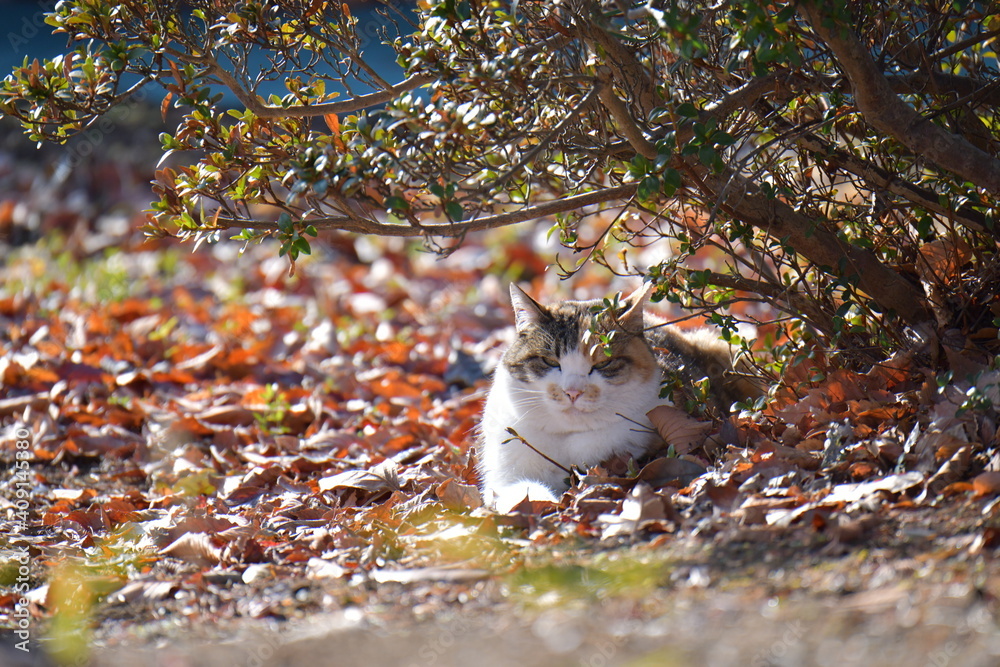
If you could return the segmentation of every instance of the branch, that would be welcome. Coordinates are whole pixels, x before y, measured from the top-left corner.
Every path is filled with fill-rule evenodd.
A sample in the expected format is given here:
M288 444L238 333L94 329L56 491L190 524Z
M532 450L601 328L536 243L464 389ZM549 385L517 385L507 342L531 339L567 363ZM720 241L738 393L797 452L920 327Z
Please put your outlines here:
M735 218L753 225L775 238L785 238L799 252L819 266L848 275L853 268L860 288L886 310L894 309L905 322L912 323L927 319L929 315L919 290L886 266L870 251L845 243L834 234L824 229L783 201L768 198L746 179L730 171L720 176L709 176L699 183L706 194L713 192L719 204ZM651 159L657 156L655 145L648 141L622 102L614 93L609 82L605 79L599 82L598 95L635 151ZM772 90L778 78L763 77L740 88L703 113L701 117L712 116L721 117L741 106L747 105ZM687 141L683 136L693 131L688 127L678 134L678 142ZM817 318L817 323L823 325L823 318Z
M941 49L929 56L930 62L936 62L943 59L960 52L972 46L979 44L985 45L992 41L995 37L1000 36L1000 29L995 29L982 33L978 33L947 47Z
M710 117L714 117L720 121L731 113L739 109L748 108L765 95L775 90L782 79L787 78L788 73L784 71L779 71L748 81L743 85L733 90L721 99L707 106L701 114L698 121L704 123Z
M1000 193L1000 162L962 137L951 133L923 117L896 95L868 51L855 34L837 22L819 0L810 0L799 5L799 11L803 13L820 39L830 48L851 84L858 109L870 125L894 138L916 154L925 156L942 168L993 193Z
M550 457L525 440L512 426L505 429L509 434L513 436L511 439L503 441L502 445L513 440L517 440L539 455L551 464L562 470L569 475L573 474L572 470L571 470Z
M705 192L714 194L722 208L735 218L762 230L772 237L786 240L793 248L818 266L856 280L859 288L877 302L883 310L894 310L908 325L930 318L921 291L884 264L870 251L847 243L780 199L770 199L747 179L729 170L720 175L707 174L700 184Z
M492 183L488 189L498 190L511 178L534 160L540 152L548 148L550 144L564 132L576 119L584 108L590 105L598 91L597 87L591 89L577 105L543 138L530 150L525 153L520 160Z
M595 55L600 54L600 61L612 69L615 81L625 90L632 94L632 101L643 119L648 118L655 107L662 103L660 97L656 92L653 75L637 58L633 52L611 33L607 18L603 14L600 3L588 2L584 6L590 10L590 16L580 17L577 33L588 45Z
M386 223L368 219L345 217L330 217L302 220L318 228L327 228L362 234L403 237L422 236L461 237L469 233L501 227L598 204L625 199L632 196L638 187L637 182L557 199L505 213L469 220L465 222L433 224L417 226ZM214 224L205 226L204 230L215 229L244 228L274 230L278 229L277 223L272 221L246 220L220 217Z
M797 135L794 140L799 146L820 156L822 160L835 167L840 168L860 178L874 189L885 190L958 223L969 229L980 233L993 234L987 227L987 222L984 214L967 205L963 205L953 209L941 204L939 195L935 192L902 179L870 161L864 160L847 151L838 149L816 135L808 132ZM758 102L757 108L762 111L762 116L771 117L776 126L791 134L795 129L792 124L779 114L774 114L772 108L764 102Z
M951 95L969 99L970 107L986 106L1000 106L1000 89L998 89L996 80L985 81L977 78L933 71L919 71L908 74L887 77L890 87L898 94L936 95L934 96Z
M774 73L749 81L734 90L721 99L707 106L699 113L698 123L704 124L713 118L721 123L724 118L738 109L747 108L758 102L767 94L774 91L782 80L787 77L787 72L774 72ZM683 123L677 130L675 142L678 148L688 142L694 135L694 123Z
M755 280L738 275L732 275L709 271L706 280L712 284L761 296L774 307L793 316L806 319L815 327L828 335L832 335L835 331L833 320L814 299L804 295L792 286L782 286L769 282Z
M245 107L260 118L314 117L329 114L349 113L388 102L402 94L436 80L428 75L416 74L395 85L383 90L341 101L314 105L296 105L285 107L276 107L263 104L256 94L245 89L240 82L213 59L205 59L209 73L218 78L220 82L231 90Z
M636 152L651 160L655 160L658 155L656 146L647 139L632 117L625 105L616 95L608 78L603 78L598 81L596 90L601 101L614 120L619 130Z

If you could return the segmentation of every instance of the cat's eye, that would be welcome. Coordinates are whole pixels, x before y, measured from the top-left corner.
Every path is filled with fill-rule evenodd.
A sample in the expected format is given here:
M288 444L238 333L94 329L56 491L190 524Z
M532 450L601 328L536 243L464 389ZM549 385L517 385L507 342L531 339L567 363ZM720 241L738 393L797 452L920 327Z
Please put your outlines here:
M540 356L532 356L526 359L526 363L531 364L540 371L543 369L560 368L559 362L553 358L539 355Z
M610 358L606 360L593 365L591 370L601 371L610 368L614 365L614 366L618 366L623 359L617 358Z

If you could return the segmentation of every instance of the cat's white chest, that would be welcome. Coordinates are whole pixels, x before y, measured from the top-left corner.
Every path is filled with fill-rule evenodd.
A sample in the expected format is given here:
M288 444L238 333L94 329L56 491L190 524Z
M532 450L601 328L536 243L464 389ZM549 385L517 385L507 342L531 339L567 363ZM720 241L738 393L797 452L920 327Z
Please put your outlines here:
M659 378L604 389L600 405L581 405L580 409L556 404L545 396L546 386L519 382L501 366L497 370L484 410L481 426L480 473L487 500L528 495L551 499L566 488L566 472L559 466L587 468L617 453L640 454L657 440L645 414L658 404ZM507 431L512 428L530 447ZM548 462L547 457L560 465ZM566 382L577 381L571 377Z

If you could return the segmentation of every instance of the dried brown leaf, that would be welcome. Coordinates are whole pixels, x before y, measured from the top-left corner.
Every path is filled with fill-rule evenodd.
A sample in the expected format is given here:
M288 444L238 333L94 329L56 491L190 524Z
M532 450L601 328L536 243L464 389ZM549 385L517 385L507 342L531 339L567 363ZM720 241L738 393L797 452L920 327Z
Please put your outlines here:
M338 488L353 488L375 493L399 490L400 484L398 473L398 466L390 458L372 469L349 470L334 475L321 478L318 482L319 491L326 491Z
M883 492L893 494L901 493L918 485L924 481L924 474L917 472L904 473L891 475L881 479L860 483L842 484L835 486L831 492L822 499L822 503L851 503L866 499L875 494Z
M308 560L306 564L306 569L308 577L314 579L341 579L352 572L333 560L326 558L313 557Z
M160 550L160 555L172 557L199 565L214 565L220 562L222 554L222 548L209 534L200 532L184 533L172 543Z
M372 580L378 583L394 582L399 583L412 583L433 581L448 582L466 582L477 581L489 578L491 574L488 570L478 569L464 569L441 567L418 568L394 570L385 569L373 570L369 574Z
M988 471L980 474L972 480L973 489L978 496L995 495L1000 494L1000 472L992 471Z
M644 483L638 483L632 490L623 502L621 511L617 514L604 514L598 517L598 523L604 525L601 533L602 539L625 535L632 535L649 528L659 528L659 532L664 532L666 523L672 520L667 511L669 500L655 493L649 485ZM674 508L670 507L671 515Z
M159 601L171 598L178 587L178 582L149 579L139 579L129 582L111 596L111 601L128 604L133 604L145 601Z
M968 243L952 235L923 244L919 249L921 260L916 262L916 269L922 280L926 282L950 284L960 278L960 268L970 260L972 250Z
M656 430L666 443L673 446L678 454L687 454L703 444L712 426L711 422L699 421L684 411L672 406L660 405L649 411L647 415Z
M938 493L951 484L963 480L968 467L972 449L966 445L953 450L948 450L949 455L947 460L927 482L928 491L932 493Z
M682 458L662 457L653 460L644 466L637 476L638 480L645 482L654 488L659 488L669 485L678 485L682 487L688 486L691 482L705 472L706 468L700 463Z
M255 413L240 406L227 405L206 408L194 416L205 423L212 424L230 426L247 426L255 423Z
M479 490L476 486L462 483L452 479L447 479L435 488L435 493L440 501L448 507L459 509L473 509L482 507L483 503Z

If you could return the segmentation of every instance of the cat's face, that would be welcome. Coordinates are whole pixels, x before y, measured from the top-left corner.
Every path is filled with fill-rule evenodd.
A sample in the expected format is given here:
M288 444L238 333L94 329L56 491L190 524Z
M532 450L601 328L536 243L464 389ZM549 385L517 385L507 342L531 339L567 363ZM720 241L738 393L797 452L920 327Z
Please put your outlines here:
M503 356L503 362L525 404L524 411L539 419L546 415L578 421L562 424L562 430L585 430L600 422L609 422L619 418L622 402L638 387L648 387L651 379L660 373L654 356L642 334L645 291L641 290L626 298L615 317L597 316L590 309L600 302L564 302L551 306L541 306L513 284L511 290L518 336ZM611 336L610 344L602 345L601 334Z

